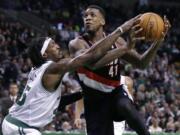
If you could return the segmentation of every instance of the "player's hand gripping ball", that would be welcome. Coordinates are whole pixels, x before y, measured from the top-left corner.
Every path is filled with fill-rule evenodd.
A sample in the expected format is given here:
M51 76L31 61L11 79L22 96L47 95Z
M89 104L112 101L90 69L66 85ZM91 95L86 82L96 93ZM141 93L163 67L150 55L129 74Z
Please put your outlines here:
M162 32L164 32L165 27L163 19L157 14L156 13L148 12L149 13L144 13L140 18L141 22L140 20L140 25L143 29L139 34L140 36L144 36L145 37L145 41L153 41L161 39L162 35Z

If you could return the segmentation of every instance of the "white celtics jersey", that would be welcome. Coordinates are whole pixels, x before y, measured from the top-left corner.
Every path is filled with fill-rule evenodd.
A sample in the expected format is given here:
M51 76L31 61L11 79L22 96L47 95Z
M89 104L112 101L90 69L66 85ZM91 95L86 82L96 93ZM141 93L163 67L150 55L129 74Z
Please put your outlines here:
M55 113L60 101L61 92L60 88L61 86L61 82L58 87L54 92L50 92L45 89L42 85L42 76L46 69L52 62L53 61L48 61L48 62L44 64L40 67L36 69L32 69L30 73L29 74L27 84L21 96L17 101L10 109L9 114L13 117L29 125L30 126L39 127L37 128L43 127L52 121L52 120L55 115Z

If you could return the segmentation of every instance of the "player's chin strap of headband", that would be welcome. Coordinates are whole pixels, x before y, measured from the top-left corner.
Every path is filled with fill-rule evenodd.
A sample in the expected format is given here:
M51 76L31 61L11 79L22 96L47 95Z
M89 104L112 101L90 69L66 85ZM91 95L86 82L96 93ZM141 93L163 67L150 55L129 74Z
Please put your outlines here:
M42 57L43 56L49 44L52 39L51 38L47 38L44 42L40 52L41 52Z

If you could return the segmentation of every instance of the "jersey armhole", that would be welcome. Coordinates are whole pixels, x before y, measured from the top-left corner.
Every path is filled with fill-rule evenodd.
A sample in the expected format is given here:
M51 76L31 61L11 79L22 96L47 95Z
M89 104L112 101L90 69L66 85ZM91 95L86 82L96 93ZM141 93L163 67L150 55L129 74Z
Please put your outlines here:
M51 63L52 65L53 61L48 61L48 62L45 68L40 77L40 85L42 89L42 91L48 94L53 93L58 89L60 85L62 83L59 83L59 86L58 85L56 90L49 90L44 87L42 80L42 78L45 72L48 67L48 65L49 67Z

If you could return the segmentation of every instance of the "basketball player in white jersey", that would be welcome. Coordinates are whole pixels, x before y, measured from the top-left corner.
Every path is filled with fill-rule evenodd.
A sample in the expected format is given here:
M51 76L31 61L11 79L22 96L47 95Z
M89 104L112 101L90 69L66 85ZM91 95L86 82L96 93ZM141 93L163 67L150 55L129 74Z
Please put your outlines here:
M107 51L111 48L111 46L117 39L121 35L125 32L129 30L137 22L139 22L139 16L138 16L126 22L115 30L108 36L97 43L82 54L74 58L64 58L63 52L58 44L52 39L48 37L46 38L36 38L31 44L29 48L29 55L31 60L33 64L33 67L29 74L27 83L21 96L17 100L17 101L10 109L8 114L3 121L2 125L2 129L3 135L41 135L39 130L46 125L52 121L55 114L61 98L61 80L66 72L73 70L81 66L86 65L93 63L105 55ZM123 47L125 48L119 50L119 53L123 53L130 50L128 47Z

